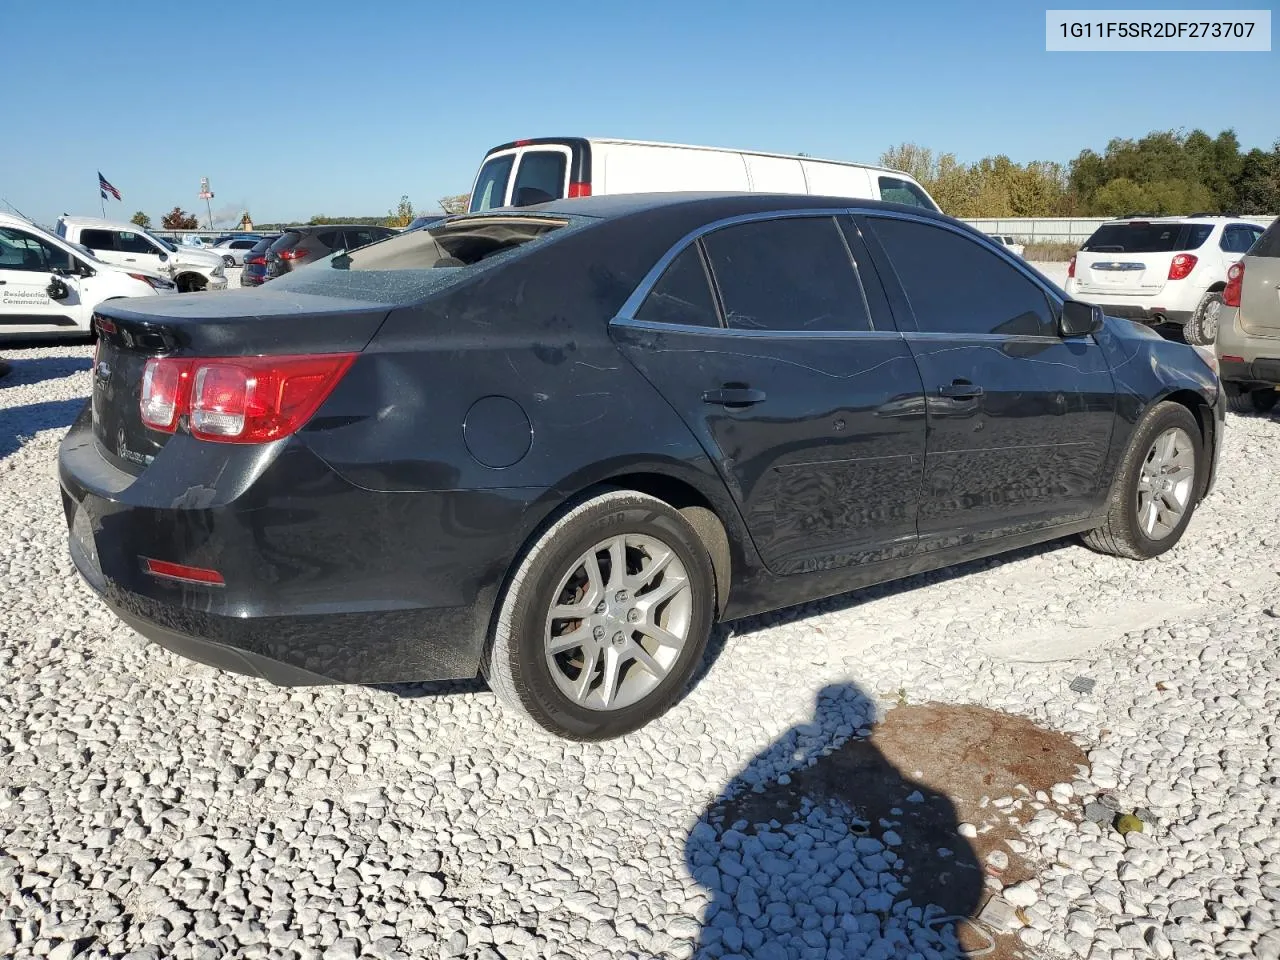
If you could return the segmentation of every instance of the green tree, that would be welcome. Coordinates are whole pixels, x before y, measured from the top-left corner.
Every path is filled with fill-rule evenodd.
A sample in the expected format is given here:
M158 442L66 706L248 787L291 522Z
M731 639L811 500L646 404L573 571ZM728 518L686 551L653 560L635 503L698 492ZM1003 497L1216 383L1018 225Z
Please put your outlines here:
M1094 193L1090 203L1090 212L1095 214L1114 217L1137 212L1149 212L1144 209L1147 198L1141 186L1130 178L1116 178L1105 184Z
M881 166L907 173L924 185L935 177L936 171L936 163L931 150L913 143L904 143L890 148L882 153L879 160Z
M440 208L447 214L457 214L466 212L469 206L470 198L470 194L463 194L446 196L439 199Z
M407 195L402 195L396 210L389 213L386 225L392 227L407 227L415 217L414 208Z
M1280 141L1278 141L1272 151L1268 152L1255 148L1242 157L1241 171L1237 184L1237 201L1238 213L1249 215L1280 214Z
M151 227L151 219L144 211L137 211L131 218L130 222L142 228L146 229Z

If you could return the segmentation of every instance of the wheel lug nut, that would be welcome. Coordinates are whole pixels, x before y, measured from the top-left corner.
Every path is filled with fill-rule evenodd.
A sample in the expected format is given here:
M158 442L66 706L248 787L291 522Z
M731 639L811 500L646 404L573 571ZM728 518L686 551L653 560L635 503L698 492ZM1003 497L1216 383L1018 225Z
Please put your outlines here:
M637 622L640 618L639 611L633 608L627 611L627 620L632 623Z
M595 607L595 612L598 614L604 614L606 610L606 604L603 600Z
M619 590L615 595L615 601L619 603L624 603L627 601L628 597L627 591L623 590Z
M613 641L615 645L622 645L624 641L624 634L620 631L614 634Z
M603 627L598 626L594 628L593 633L594 638L598 641L602 641L605 635L605 631Z

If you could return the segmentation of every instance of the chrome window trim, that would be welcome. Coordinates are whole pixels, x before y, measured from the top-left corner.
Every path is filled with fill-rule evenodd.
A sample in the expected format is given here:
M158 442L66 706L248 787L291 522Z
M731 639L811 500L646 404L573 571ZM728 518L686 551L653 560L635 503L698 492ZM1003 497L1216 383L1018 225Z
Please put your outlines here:
M954 339L960 334L897 330L835 331L747 330L725 326L712 327L637 320L635 314L673 260L690 245L712 232L739 224L769 220L808 217L844 217L862 216L913 221L947 230L978 244L1011 266L1043 292L1056 319L1067 296L1034 271L1022 260L984 234L933 217L895 210L851 206L836 208L793 208L737 215L710 222L692 230L677 241L652 267L624 302L609 323L637 329L687 333L694 332L722 336L740 336L797 339L839 339L853 337L880 339ZM1060 336L988 334L963 334L966 339L974 338L999 342L1019 341L1060 343L1067 339ZM855 260L851 257L860 285L864 282ZM868 313L873 325L876 319Z

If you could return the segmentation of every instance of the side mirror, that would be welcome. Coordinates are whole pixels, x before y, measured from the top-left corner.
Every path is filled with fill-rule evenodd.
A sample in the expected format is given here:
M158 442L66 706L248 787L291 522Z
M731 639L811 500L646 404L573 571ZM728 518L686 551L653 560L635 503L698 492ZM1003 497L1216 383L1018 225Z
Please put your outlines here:
M1066 300L1063 305L1059 321L1059 331L1062 337L1077 337L1096 332L1102 328L1104 315L1101 307L1075 300Z

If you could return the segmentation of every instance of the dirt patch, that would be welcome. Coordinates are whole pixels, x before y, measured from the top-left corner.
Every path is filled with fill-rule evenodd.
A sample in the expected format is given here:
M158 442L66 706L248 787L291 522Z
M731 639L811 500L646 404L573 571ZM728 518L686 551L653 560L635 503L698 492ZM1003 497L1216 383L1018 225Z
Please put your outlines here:
M1051 808L1061 816L1074 816L1074 806L1063 808L1052 802L1051 787L1076 779L1085 754L1068 737L1043 729L1026 719L975 706L925 705L893 708L867 738L851 740L790 775L790 783L739 796L724 806L725 822L744 820L752 824L788 821L799 813L802 799L840 803L855 811L859 830L883 841L888 833L892 848L907 866L900 880L914 904L936 903L952 917L976 917L995 890L986 880L992 876L1006 886L1034 877L1036 865L1023 856L1028 847L1019 840L1020 828L1041 809ZM996 951L985 955L994 958L1020 957L1025 950L1015 935L996 935ZM967 923L957 930L963 948L977 952L990 945L990 939ZM973 825L977 835L967 838L958 832L961 823Z

